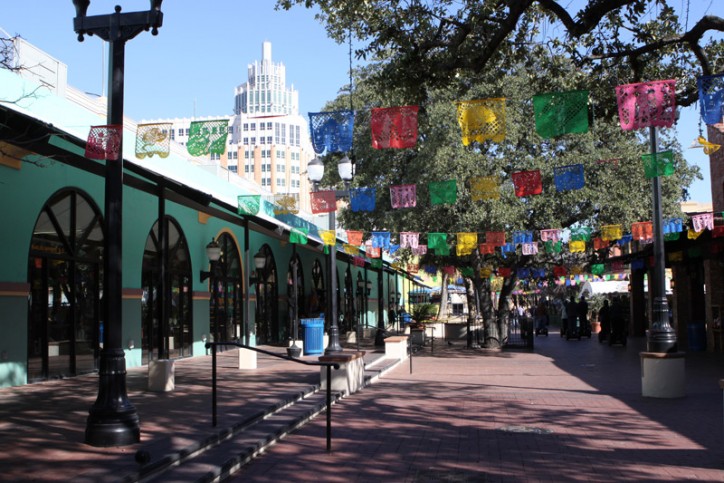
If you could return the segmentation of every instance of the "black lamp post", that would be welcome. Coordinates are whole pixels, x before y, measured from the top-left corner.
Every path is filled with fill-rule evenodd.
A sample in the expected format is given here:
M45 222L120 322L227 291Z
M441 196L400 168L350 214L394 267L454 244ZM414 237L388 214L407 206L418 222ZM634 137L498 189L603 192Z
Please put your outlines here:
M665 261L661 198L661 185L659 176L655 176L652 183L653 187L653 227L654 241L653 245L654 255L654 276L649 288L653 303L653 320L650 328L647 333L647 351L652 352L659 352L663 353L674 352L678 350L676 333L669 323L669 310L665 287ZM657 132L654 126L650 128L650 145L652 156L656 156L657 150Z
M329 354L343 351L340 343L339 330L337 316L338 312L336 292L337 292L336 265L336 241L334 246L330 247L328 271L329 275L327 306L326 313L331 317L329 329L329 342L324 354ZM353 163L346 154L338 163L338 173L340 177L344 182L345 186L345 190L335 190L336 199L338 199L349 196L349 185L353 177ZM308 177L312 184L316 192L324 174L324 164L318 157L309 162L307 167ZM336 210L329 211L329 230L336 230Z
M120 149L117 159L106 159L105 193L104 298L104 345L100 355L99 380L99 391L97 399L89 412L84 440L90 445L103 447L129 445L140 441L140 429L137 411L127 398L125 357L122 346L122 201L123 175L123 155ZM155 36L162 24L161 0L151 0L149 11L121 13L121 6L116 6L113 14L86 17L91 0L72 0L76 10L74 26L79 41L83 41L85 35L96 35L109 44L109 89L107 125L123 125L124 65L125 43L143 31L151 30ZM119 134L119 143L122 147L122 128Z
M298 358L301 354L301 348L296 345L298 337L299 311L298 288L298 260L296 257L296 244L294 244L293 249L291 267L292 265L292 299L294 300L289 303L293 303L292 320L293 339L291 346L287 348L287 353L289 357Z

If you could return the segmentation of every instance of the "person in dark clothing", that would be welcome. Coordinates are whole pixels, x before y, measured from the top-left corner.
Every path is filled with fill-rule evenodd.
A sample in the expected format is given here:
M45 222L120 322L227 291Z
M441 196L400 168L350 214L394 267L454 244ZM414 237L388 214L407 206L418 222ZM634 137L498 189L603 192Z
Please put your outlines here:
M568 318L567 330L567 334L577 334L578 330L578 324L577 320L578 316L577 304L575 301L575 296L571 295L570 300L566 303L565 307Z
M609 338L611 329L611 310L608 300L604 300L603 305L599 311L598 316L600 324L599 342L603 342Z
M588 319L588 304L585 299L585 295L581 295L580 299L577 305L577 313L579 321L579 329L582 334L590 336L590 325Z

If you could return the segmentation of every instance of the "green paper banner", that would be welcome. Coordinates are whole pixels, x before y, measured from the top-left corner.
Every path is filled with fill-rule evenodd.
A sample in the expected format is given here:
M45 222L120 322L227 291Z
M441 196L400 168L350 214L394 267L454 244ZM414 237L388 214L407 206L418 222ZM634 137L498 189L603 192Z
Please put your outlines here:
M309 229L305 227L300 228L292 228L289 239L290 243L295 244L306 245L308 242L308 237L307 237Z
M642 159L644 163L645 174L646 178L653 178L659 176L669 176L674 174L675 169L673 153L670 149L659 153L642 155Z
M257 215L259 212L261 204L261 195L239 195L238 198L238 214L243 215Z
M430 201L431 205L452 204L456 203L457 199L457 184L455 179L439 182L432 182L428 184L428 188L430 196Z

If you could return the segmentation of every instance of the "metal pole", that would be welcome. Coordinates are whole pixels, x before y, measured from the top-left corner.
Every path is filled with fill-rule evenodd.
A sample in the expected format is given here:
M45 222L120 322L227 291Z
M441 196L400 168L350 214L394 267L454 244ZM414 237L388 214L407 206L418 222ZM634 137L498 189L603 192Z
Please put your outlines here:
M331 365L327 365L327 370L326 374L327 378L326 397L326 435L327 453L331 452L331 376Z
M106 241L104 245L104 295L105 303L103 323L105 339L99 362L99 390L97 399L89 411L85 434L85 442L94 446L117 446L134 444L140 441L140 430L139 419L136 409L127 398L125 356L122 346L122 202L123 176L123 151L119 149L118 158L106 160L105 195L105 231ZM109 125L123 125L125 39L120 26L120 7L115 14L109 16L109 91L107 121ZM122 147L123 128L119 134L119 142Z
M329 247L329 285L328 298L329 316L331 317L329 329L329 342L324 354L329 354L343 351L340 343L337 311L338 313L337 300L337 280L336 257L336 234L335 236L335 244ZM336 230L336 215L335 211L329 211L329 230Z
M652 352L660 352L665 353L677 351L677 338L675 332L668 322L669 309L665 291L665 254L662 216L660 176L654 176L653 181L653 221L654 247L654 276L652 281L649 285L649 292L653 302L653 320L647 335L647 351ZM650 144L652 156L656 159L657 148L657 132L654 126L650 128Z
M215 427L217 426L217 348L216 343L211 344L212 348L212 426Z
M250 263L250 254L249 241L250 237L249 232L249 223L248 218L245 217L244 222L244 271L246 276L245 279L246 281L244 295L244 321L243 319L244 326L243 330L244 334L244 344L249 346L250 330L249 331L250 324L250 291L251 285L249 282L251 272Z

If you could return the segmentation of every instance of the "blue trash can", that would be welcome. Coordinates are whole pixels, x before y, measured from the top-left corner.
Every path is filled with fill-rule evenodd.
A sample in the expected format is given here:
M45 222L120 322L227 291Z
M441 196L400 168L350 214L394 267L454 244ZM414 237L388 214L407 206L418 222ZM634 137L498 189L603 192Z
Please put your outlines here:
M411 323L412 321L411 315L408 313L404 312L400 314L401 321L403 325L406 325Z
M688 324L687 328L688 342L688 350L693 352L696 351L706 351L706 330L704 322L693 322Z
M323 342L324 330L324 318L308 318L299 320L304 330L303 349L303 355L318 355L324 352Z

